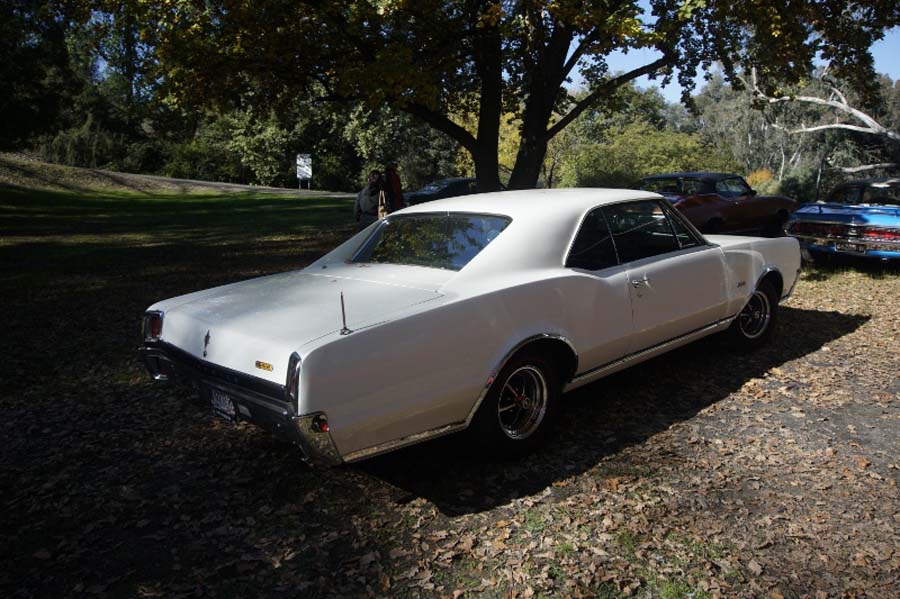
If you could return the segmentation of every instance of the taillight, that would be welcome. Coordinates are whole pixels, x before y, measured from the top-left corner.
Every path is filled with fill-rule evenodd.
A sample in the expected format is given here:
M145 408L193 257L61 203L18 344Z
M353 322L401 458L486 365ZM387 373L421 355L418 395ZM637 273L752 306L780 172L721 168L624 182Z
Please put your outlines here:
M163 325L163 312L156 311L153 311L145 313L142 325L142 333L145 341L158 341L161 336Z
M868 240L900 241L900 229L895 229L871 227L867 227L862 232L862 237Z

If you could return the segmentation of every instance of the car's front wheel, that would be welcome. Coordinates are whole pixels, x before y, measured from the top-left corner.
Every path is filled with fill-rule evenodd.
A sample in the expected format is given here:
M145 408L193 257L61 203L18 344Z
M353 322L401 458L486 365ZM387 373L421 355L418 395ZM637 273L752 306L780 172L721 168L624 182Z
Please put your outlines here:
M526 352L512 358L503 368L492 384L474 420L472 429L481 442L488 444L493 452L502 456L516 456L528 453L540 445L556 418L561 390L558 372L554 363L542 355Z
M764 344L772 334L776 321L778 306L778 295L775 287L769 280L763 280L754 291L741 311L730 326L728 333L732 346L739 350L752 350Z

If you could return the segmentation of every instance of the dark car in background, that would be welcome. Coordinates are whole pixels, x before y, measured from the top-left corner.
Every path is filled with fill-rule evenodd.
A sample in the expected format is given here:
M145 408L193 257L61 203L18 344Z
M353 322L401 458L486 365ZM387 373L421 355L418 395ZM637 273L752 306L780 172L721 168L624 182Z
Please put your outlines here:
M786 226L786 233L799 239L804 258L810 260L835 255L839 255L884 260L900 261L900 178L876 178L850 181L837 186L824 201L806 204L795 212Z
M665 197L690 221L703 233L760 233L773 236L781 234L785 223L798 205L794 199L781 196L762 196L752 189L742 177L732 174L704 172L683 172L656 175L643 179L640 189L659 193Z
M420 190L404 193L405 199L410 206L430 201L451 197L473 194L479 192L476 178L448 178L435 181L427 184Z

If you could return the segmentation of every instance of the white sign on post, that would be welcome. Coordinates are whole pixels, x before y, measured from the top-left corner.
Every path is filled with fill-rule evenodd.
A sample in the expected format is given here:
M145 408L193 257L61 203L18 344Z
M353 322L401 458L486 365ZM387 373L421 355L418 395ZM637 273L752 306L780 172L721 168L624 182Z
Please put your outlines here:
M301 189L304 180L308 182L312 177L312 158L311 154L297 154L296 159L296 170Z

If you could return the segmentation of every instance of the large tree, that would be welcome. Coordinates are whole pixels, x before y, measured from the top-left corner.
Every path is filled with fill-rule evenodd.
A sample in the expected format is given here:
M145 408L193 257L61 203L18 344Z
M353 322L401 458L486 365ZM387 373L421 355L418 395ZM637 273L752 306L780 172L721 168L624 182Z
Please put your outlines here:
M867 89L873 63L868 47L899 21L900 5L894 0L757 0L751 3L716 0L361 0L343 2L318 0L173 0L145 3L145 39L156 47L161 79L172 97L182 101L221 102L233 101L272 106L290 97L315 95L324 101L364 101L374 106L386 104L410 114L457 141L471 153L479 183L485 189L498 189L498 140L502 115L514 112L520 122L518 151L509 184L514 189L535 186L550 140L587 109L608 102L618 88L644 75L670 80L676 76L688 96L698 69L719 62L726 78L735 81L737 72L755 65L768 92L775 93L777 81L796 82L807 74L819 56L829 60L835 73ZM610 71L607 60L614 51L650 50L647 62L623 74ZM574 99L565 88L574 76L583 81L585 92ZM473 120L474 128L461 124Z

